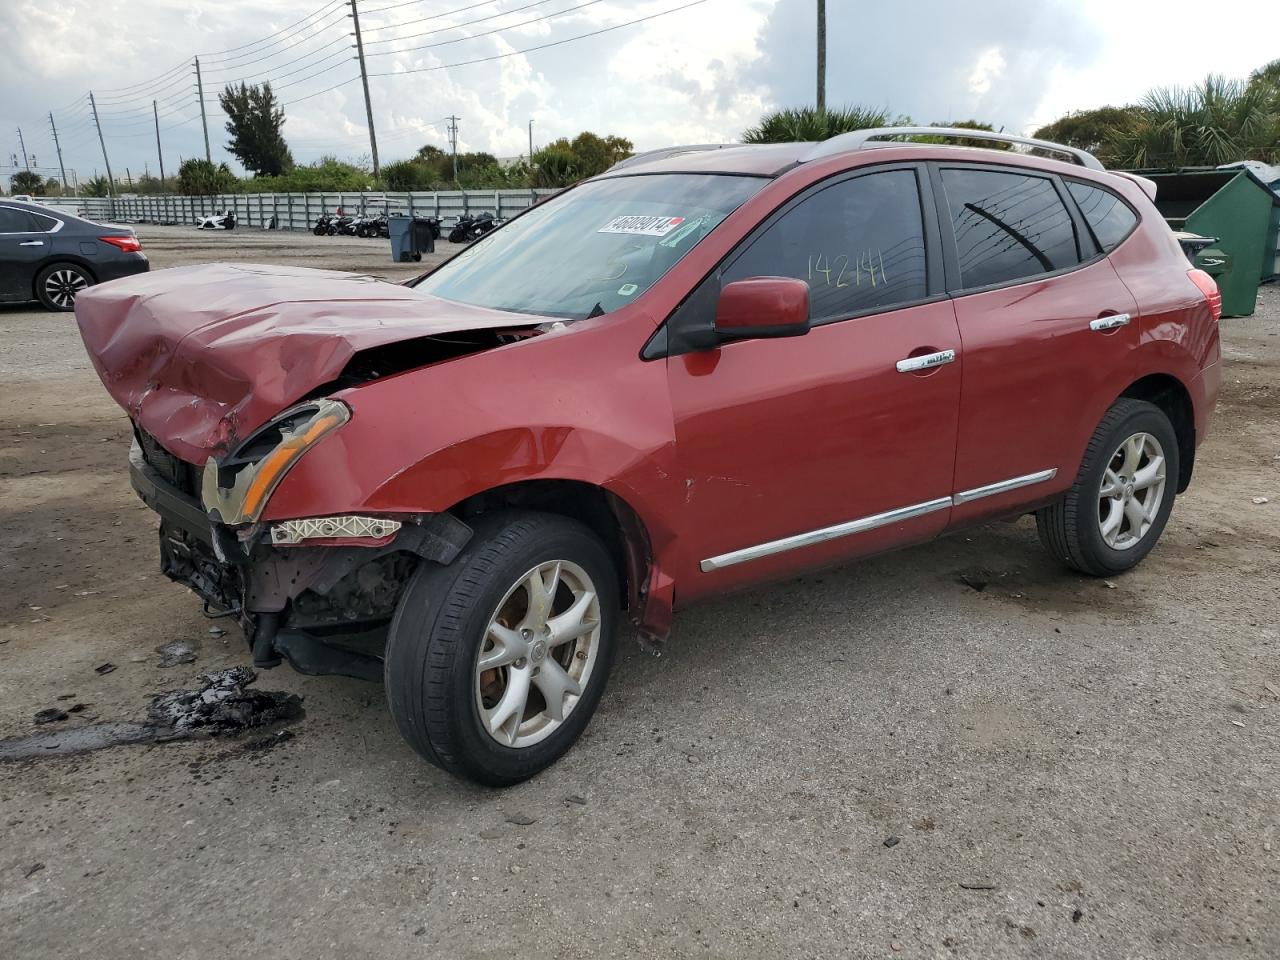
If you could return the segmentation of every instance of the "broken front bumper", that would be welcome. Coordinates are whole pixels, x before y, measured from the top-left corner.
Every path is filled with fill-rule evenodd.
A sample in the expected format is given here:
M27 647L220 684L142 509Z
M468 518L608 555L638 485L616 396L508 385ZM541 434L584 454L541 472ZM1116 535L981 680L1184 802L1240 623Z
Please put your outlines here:
M258 524L237 529L211 519L193 493L178 485L187 475L153 451L150 459L136 438L130 453L130 480L139 497L160 517L161 570L166 576L192 589L204 602L207 615L234 617L243 629L258 667L276 666L282 656L303 673L334 673L381 680L381 656L367 652L387 626L407 579L421 560L450 564L471 536L470 528L449 514L432 514L402 522L393 534L370 546L272 545L270 532Z

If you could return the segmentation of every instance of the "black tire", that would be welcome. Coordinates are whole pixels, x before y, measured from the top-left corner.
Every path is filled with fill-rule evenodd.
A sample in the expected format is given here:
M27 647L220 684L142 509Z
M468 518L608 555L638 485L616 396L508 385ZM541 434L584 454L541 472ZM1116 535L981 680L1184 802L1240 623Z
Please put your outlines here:
M37 274L34 286L34 293L41 304L48 310L60 312L69 312L73 310L75 294L95 284L95 279L87 269L76 264L67 262L60 262L46 266Z
M326 231L322 225L316 225L313 229L313 235L320 236L325 235Z
M524 511L502 511L483 515L474 526L474 537L450 566L424 562L407 586L391 624L385 658L385 685L389 709L403 738L423 757L453 774L489 786L507 786L526 780L551 765L572 746L593 715L606 685L614 653L619 610L617 573L605 547L591 530L575 520L556 515ZM482 724L476 696L476 661L495 610L526 572L549 560L568 560L588 574L599 598L600 628L596 658L578 700L554 729L538 742L517 748L498 743Z
M1036 512L1038 534L1049 553L1073 569L1094 576L1104 577L1121 573L1135 566L1154 548L1172 511L1179 474L1179 451L1177 437L1169 418L1159 407L1145 401L1123 398L1115 402L1103 417L1087 447L1076 481L1062 499ZM1099 522L1100 516L1099 500L1106 471L1126 439L1140 433L1149 434L1158 441L1165 459L1165 481L1158 509L1150 527L1137 542L1125 549L1116 549L1105 542Z

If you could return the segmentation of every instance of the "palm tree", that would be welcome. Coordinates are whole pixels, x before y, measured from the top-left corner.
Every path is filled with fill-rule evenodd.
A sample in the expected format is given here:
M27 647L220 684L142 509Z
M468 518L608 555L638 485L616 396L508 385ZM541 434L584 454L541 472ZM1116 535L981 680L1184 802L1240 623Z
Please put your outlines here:
M904 118L893 117L887 110L853 106L845 106L840 108L821 110L811 107L785 108L764 115L758 125L745 130L742 137L744 143L766 143L822 141L842 133L868 128L888 126L903 122Z
M1112 147L1116 165L1139 168L1197 166L1214 166L1247 158L1273 163L1280 159L1280 89L1267 82L1248 83L1211 74L1200 84L1191 88L1174 87L1153 89L1141 102L1131 126L1113 130Z

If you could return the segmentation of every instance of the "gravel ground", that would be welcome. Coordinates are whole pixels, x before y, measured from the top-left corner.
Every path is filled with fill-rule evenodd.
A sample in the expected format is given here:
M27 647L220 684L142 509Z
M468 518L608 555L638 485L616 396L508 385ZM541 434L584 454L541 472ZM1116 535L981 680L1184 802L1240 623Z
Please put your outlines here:
M376 684L267 671L256 686L304 698L305 719L234 738L149 743L0 764L0 957L122 957L502 957L521 947L538 956L1266 958L1280 956L1280 639L1276 603L1280 569L1280 288L1270 286L1253 318L1223 321L1227 370L1216 423L1160 546L1138 570L1109 584L1063 572L1043 555L1028 520L979 528L931 544L682 611L667 655L655 660L628 642L588 734L562 762L532 782L501 793L470 787L423 764L397 737ZM239 633L214 636L191 594L158 575L152 515L131 494L125 471L128 425L94 377L69 317L0 307L0 739L103 721L144 721L152 693L193 686L199 673L249 662ZM389 264L385 241L140 227L156 267L220 258L296 263L405 276L420 268ZM86 704L61 724L34 726L37 710ZM155 652L176 640L193 647L194 661Z

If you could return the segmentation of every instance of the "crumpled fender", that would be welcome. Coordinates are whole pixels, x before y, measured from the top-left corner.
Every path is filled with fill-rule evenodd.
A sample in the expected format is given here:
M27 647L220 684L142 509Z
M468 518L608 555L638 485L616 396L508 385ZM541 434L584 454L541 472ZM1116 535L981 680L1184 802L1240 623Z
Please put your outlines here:
M515 343L349 389L334 395L351 406L352 420L311 448L284 478L265 508L262 521L353 513L402 514L440 512L486 490L527 480L573 480L603 488L625 503L642 524L652 552L649 589L652 613L643 624L663 633L662 607L668 620L683 487L675 462L674 431L664 362L639 362L638 355L651 324L630 324L636 336L625 335L623 318L601 317Z

